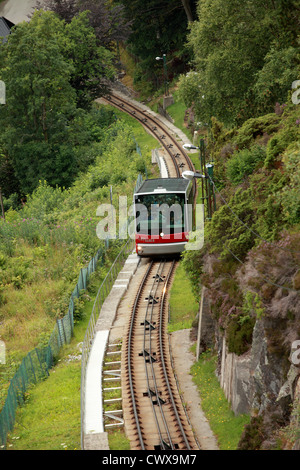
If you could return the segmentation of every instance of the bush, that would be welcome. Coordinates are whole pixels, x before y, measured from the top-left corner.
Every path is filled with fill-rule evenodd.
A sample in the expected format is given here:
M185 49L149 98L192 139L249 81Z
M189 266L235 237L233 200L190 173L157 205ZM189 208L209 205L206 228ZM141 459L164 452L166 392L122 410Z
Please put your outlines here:
M249 149L245 149L234 153L232 157L228 161L226 167L226 176L232 184L236 185L241 183L245 177L253 173L254 170L265 160L266 154L265 149L260 146L256 145Z
M244 353L248 350L251 345L252 341L252 336L255 320L248 315L245 316L241 316L238 318L234 318L230 319L227 329L227 339L228 351L235 354L240 355Z
M35 218L39 220L47 220L47 215L54 211L62 208L63 203L65 196L62 190L58 187L54 188L49 185L46 181L39 181L39 185L27 199L27 203L24 207L22 211L24 218L29 217Z
M238 450L259 450L262 443L265 437L262 415L257 417L252 417L251 422L245 426L244 431L238 446Z
M251 146L257 137L262 136L266 133L270 135L278 130L280 123L280 117L274 113L255 118L252 118L246 121L237 132L237 136L234 138L234 142L239 148L243 148Z

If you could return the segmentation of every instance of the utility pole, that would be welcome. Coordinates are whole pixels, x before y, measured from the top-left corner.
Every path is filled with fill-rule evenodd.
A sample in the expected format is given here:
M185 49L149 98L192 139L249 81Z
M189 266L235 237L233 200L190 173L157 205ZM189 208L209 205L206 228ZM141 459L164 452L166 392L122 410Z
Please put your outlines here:
M169 95L168 84L167 64L166 59L166 54L162 54L164 55L161 57L156 57L156 61L163 60L164 74L164 90L165 96L167 96Z

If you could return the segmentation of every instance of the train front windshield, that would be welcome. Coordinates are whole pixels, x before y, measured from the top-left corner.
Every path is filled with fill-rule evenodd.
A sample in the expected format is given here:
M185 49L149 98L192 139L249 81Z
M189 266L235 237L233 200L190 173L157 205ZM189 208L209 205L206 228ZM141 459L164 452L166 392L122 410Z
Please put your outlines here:
M143 194L135 196L135 202L136 230L137 234L141 234L153 236L162 234L167 235L179 234L185 231L185 213L184 209L185 205L185 194L176 193L156 194L153 193L149 194Z

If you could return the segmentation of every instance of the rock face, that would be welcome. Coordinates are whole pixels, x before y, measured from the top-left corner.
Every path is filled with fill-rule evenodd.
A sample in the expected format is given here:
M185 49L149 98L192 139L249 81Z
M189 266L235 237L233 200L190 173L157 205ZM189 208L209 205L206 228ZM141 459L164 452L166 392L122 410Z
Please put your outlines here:
M233 353L228 353L224 337L221 338L222 344L219 350L221 366L219 372L220 383L228 399L232 403L232 408L235 414L248 413L254 409L256 414L261 414L271 407L280 405L284 414L286 407L286 402L291 402L293 399L293 393L294 381L298 377L300 370L292 364L289 363L285 357L277 357L268 350L268 342L265 330L265 325L263 320L257 320L254 328L252 345L250 350L246 353L240 356Z
M219 376L220 384L224 391L226 397L231 404L235 414L240 414L249 413L251 408L251 374L250 370L251 358L250 353L246 353L239 357L233 353L228 353L225 341L225 336L222 339L222 345L219 351L220 354L219 359L220 365L219 372L220 370Z
M218 366L217 375L235 414L246 413L251 415L251 422L243 440L242 449L259 449L276 448L276 433L291 444L297 435L293 430L293 440L289 440L283 430L287 426L294 426L293 415L300 415L300 403L299 396L295 391L300 375L300 338L299 249L300 237L298 233L293 235L283 233L280 241L270 244L266 242L251 250L242 266L237 268L227 261L223 261L214 254L205 253L200 260L202 264L201 283L205 286L205 290L210 306L210 317L214 324L213 338L218 354ZM201 333L204 338L211 336L211 331L205 331Z
M274 434L279 428L289 424L292 406L297 407L300 402L300 366L292 363L291 355L283 354L279 346L278 351L274 350L274 345L270 346L270 329L275 331L278 327L275 320L261 319L256 321L254 328L251 348L245 353L239 356L233 353L229 353L226 344L224 333L221 333L215 324L215 342L218 353L218 363L217 374L222 388L235 414L249 414L253 417L259 417L261 424L259 432L261 436L259 448L264 449L274 448L276 444ZM209 309L205 309L205 316L209 318L205 324L209 325L209 335L204 326L203 338L207 338L211 333L211 318L208 314ZM300 446L299 440L294 447ZM247 435L244 440L249 441ZM295 427L295 417L293 423Z

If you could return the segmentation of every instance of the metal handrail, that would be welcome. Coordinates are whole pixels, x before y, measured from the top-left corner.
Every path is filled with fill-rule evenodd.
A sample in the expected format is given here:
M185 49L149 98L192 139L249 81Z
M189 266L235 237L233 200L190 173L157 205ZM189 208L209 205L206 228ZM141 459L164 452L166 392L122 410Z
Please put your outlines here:
M86 368L89 359L89 355L91 350L93 341L95 334L96 323L105 299L110 291L115 280L128 254L133 248L133 240L129 238L117 256L105 277L98 290L94 303L89 322L85 335L82 346L81 371L81 447L83 450L84 444L83 440L84 438L84 422L85 416L84 412L85 408L85 390Z

